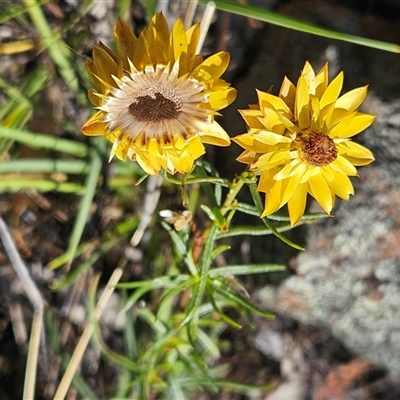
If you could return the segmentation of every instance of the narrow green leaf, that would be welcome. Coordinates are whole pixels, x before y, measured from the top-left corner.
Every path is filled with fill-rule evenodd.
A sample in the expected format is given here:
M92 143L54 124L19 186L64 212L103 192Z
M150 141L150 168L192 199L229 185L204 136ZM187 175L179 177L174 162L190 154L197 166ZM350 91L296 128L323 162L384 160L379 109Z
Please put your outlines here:
M246 265L233 265L220 267L218 268L214 268L209 271L209 276L213 278L220 276L235 275L233 276L242 275L248 275L260 273L264 273L281 271L285 271L286 269L285 265L275 264L250 264Z
M215 260L217 256L221 254L226 251L231 249L231 246L227 244L223 244L214 249L212 253L212 260Z
M264 227L254 226L256 227L248 226L236 226L238 227L234 227L230 228L227 232L222 232L218 234L218 239L224 238L244 235L249 236L258 236L269 235L273 233L270 229ZM289 227L287 230L291 229Z
M81 199L79 207L70 238L68 248L66 252L67 256L67 265L71 264L74 258L88 217L89 212L96 190L99 176L102 166L102 158L100 154L93 149L91 152L90 171L85 182L85 192ZM53 260L49 265L54 265L57 260Z
M234 328L239 330L242 329L242 326L227 315L220 309L215 299L215 294L213 289L211 285L207 285L206 291L208 295L209 299L214 311L217 315L221 317L222 320L226 322Z
M251 18L253 18L279 26L315 35L339 40L373 48L391 52L400 53L400 45L374 40L347 34L320 27L309 23L302 22L296 19L286 17L270 11L242 3L232 0L214 0L217 9ZM200 3L206 4L208 0L200 0Z
M118 237L104 242L98 250L92 252L88 258L75 268L69 271L62 280L56 282L51 285L51 290L58 291L72 284L86 271L102 256L108 251L121 242L122 238ZM56 264L53 260L49 265L50 269L55 269L60 266ZM65 263L69 262L69 254L67 251L65 258L60 259ZM81 249L74 254L76 255L81 253ZM59 259L57 257L56 261Z
M244 298L231 289L224 285L220 281L215 279L216 280L212 280L212 285L219 295L231 301L234 305L240 309L246 309L262 316L266 318L272 318L275 316L268 312L261 309Z
M81 195L85 192L85 188L81 185L77 183L69 182L58 182L51 180L42 179L38 180L37 178L27 179L19 179L14 176L12 177L6 177L2 176L4 177L0 177L0 193L15 193L28 188L36 190L40 192L48 192L53 191L61 193L71 193Z
M87 146L76 141L58 138L48 135L24 130L9 128L0 125L0 138L8 138L34 149L43 149L65 153L78 157L86 157L88 154L88 150Z
M37 31L41 37L43 43L47 49L52 60L57 67L60 74L68 87L74 92L79 103L87 106L88 102L86 94L81 88L73 67L74 63L72 59L71 52L59 35L54 33L45 17L38 1L35 1L35 7L32 7L33 0L24 0L24 3L28 8L29 15Z
M303 223L313 223L322 218L331 218L331 216L327 214L323 213L307 213L302 216L302 217L299 224L295 225L297 226L301 225ZM280 222L290 222L290 218L288 215L278 214L280 213L276 213L268 216L268 219Z
M258 392L264 393L268 393L276 386L276 382L272 382L262 385L247 384L243 383L235 382L227 380L223 380L217 379L215 382L218 387L222 389L231 390L236 393L240 393L244 395L251 395Z
M194 262L191 251L187 249L187 247L179 236L177 232L170 227L167 223L163 222L162 221L162 225L168 233L176 248L177 254L182 257L190 273L195 277L198 273L197 268Z
M157 318L160 318L160 312L162 311L164 303L176 296L182 291L191 289L195 283L195 281L192 276L188 279L175 287L173 287L166 291L158 305L158 309L156 315Z
M74 160L50 159L39 159L37 158L33 159L23 158L25 159L11 160L6 162L0 163L0 173L22 173L26 172L33 173L47 173L49 174L59 172L57 173L74 174L86 174L88 171L89 165L86 161Z
M260 215L260 214L259 210L255 207L251 205L243 203L238 202L235 206L236 210L247 214L259 217Z

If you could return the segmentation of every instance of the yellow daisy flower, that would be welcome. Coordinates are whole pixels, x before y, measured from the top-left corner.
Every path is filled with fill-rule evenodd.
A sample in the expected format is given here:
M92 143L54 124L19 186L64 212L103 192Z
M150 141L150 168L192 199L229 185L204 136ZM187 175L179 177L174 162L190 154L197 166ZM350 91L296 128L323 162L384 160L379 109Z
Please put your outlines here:
M278 97L271 94L258 91L258 105L250 105L250 109L239 110L248 126L248 132L232 139L246 150L238 157L238 161L249 164L251 170L261 173L257 190L266 194L265 208L262 216L269 216L287 203L292 226L298 223L305 211L307 192L313 196L327 214L331 212L336 196L347 201L354 190L349 177L358 175L355 166L367 165L374 160L374 156L367 148L351 141L351 137L366 129L374 121L374 116L358 112L357 109L366 97L367 86L355 89L339 97L343 82L343 72L339 73L328 85L328 67L327 63L316 75L310 64L306 62L296 86L285 77Z
M113 143L110 159L115 155L122 160L129 159L138 162L147 173L153 175L163 169L172 174L177 172L186 173L191 171L195 160L205 152L203 143L224 146L230 145L230 137L214 119L216 112L232 103L236 96L236 90L223 80L219 78L227 68L229 61L229 53L219 52L204 60L202 55L196 53L200 32L199 23L186 31L181 20L177 20L170 33L166 20L160 12L152 18L150 23L137 38L120 19L117 23L114 31L118 55L102 44L93 49L93 59L88 60L86 66L95 89L89 90L89 98L98 110L82 127L82 131L86 136L101 135Z

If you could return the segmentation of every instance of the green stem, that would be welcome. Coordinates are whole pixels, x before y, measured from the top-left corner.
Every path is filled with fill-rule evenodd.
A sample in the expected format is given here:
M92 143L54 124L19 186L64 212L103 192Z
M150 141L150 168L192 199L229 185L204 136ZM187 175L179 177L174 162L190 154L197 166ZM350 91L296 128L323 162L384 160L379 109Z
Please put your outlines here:
M249 174L250 173L246 170L232 182L231 186L224 203L221 208L221 215L225 215L229 209L230 209L233 202L235 201L236 197L243 186L248 180Z

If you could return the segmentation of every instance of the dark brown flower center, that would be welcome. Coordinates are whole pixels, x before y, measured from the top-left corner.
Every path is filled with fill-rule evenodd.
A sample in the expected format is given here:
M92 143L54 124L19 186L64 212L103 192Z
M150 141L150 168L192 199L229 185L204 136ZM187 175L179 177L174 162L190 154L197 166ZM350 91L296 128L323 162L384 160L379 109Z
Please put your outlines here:
M327 165L336 160L338 152L334 142L331 138L324 134L316 132L307 132L302 134L298 137L300 148L301 154L305 161L309 164L315 166L323 166Z
M153 122L159 122L163 120L167 120L176 119L182 110L182 102L181 100L172 89L167 86L158 87L152 86L141 91L131 104L129 106L129 110L130 114L140 121Z

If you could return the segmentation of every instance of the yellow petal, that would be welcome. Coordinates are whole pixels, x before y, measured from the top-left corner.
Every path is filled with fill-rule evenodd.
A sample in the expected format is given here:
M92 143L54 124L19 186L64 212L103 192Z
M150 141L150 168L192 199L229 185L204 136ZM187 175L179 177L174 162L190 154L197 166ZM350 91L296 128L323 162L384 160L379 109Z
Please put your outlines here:
M185 150L186 153L195 160L205 153L205 149L202 142L201 138L197 135L194 135L189 141L187 148Z
M317 173L319 173L318 167L307 165L305 170L300 181L300 184L306 183L310 178L312 176Z
M331 111L326 115L326 121L325 119L327 130L330 131L338 123L343 119L347 117L352 112L342 108L338 108L334 107L335 108L330 108Z
M88 90L88 97L91 102L94 106L99 106L101 102L101 100L97 94L97 92L93 89L92 88Z
M224 73L228 66L230 59L229 53L225 52L219 52L209 57L205 60L197 67L194 70L190 75L201 81L206 82L212 80L217 79Z
M258 119L262 124L268 131L272 131L278 133L282 135L285 132L286 128L282 121L281 117L279 116L275 110L268 108L264 108L263 113L264 113L263 117L259 117Z
M202 142L207 144L211 144L221 146L230 146L230 138L224 129L215 121L212 124L200 122L197 124L201 130L199 133Z
M256 151L255 150L253 147L254 141L254 135L250 134L251 133L247 133L239 135L238 135L231 139L245 149L252 150Z
M272 107L275 111L286 114L288 116L292 115L291 111L285 102L281 98L268 93L257 90L256 89L259 102L260 109L262 112L266 108L270 108Z
M336 160L329 164L329 166L340 173L342 173L351 176L356 176L357 174L357 170L353 164L347 159L346 155L342 156L343 155L339 155Z
M354 189L352 184L350 180L347 175L343 174L334 171L332 179L326 179L329 186L333 193L334 193L341 198L348 201L350 195L354 195ZM324 177L326 172L323 171Z
M118 76L119 66L115 62L111 56L103 49L96 46L93 50L93 59L96 66L97 73L98 77L105 81L108 84L115 87L116 85L111 75Z
M322 174L319 173L312 176L308 181L309 192L316 200L321 206L327 214L331 214L330 213L333 207L332 194L328 185Z
M367 93L368 86L358 88L354 89L346 93L337 100L335 104L335 108L345 109L350 112L354 110L359 107L365 98Z
M282 84L280 91L279 97L285 102L292 112L294 111L295 105L296 92L296 88L292 82L286 77L285 77Z
M285 180L286 186L285 184L284 193L283 191L280 207L281 207L285 204L294 196L297 191L299 184L301 176L301 173L298 173Z
M291 161L290 154L290 148L285 148L280 150L278 149L261 155L255 164L254 167L262 171L271 169L283 164L288 163Z
M245 149L252 152L259 153L265 153L271 151L271 146L266 145L256 140L256 135L251 132L256 131L258 130L255 130L251 129L249 133L250 134L245 134L236 136L236 137L231 139Z
M292 139L290 138L277 133L265 130L260 130L256 138L258 141L268 145L275 145L279 143L286 144L288 144L292 143Z
M241 109L239 110L238 110L242 117L245 121L248 126L254 128L259 128L261 129L265 126L259 120L260 116L261 118L263 117L263 113L258 109Z
M188 72L186 71L187 63L187 53L188 49L187 44L187 39L186 32L184 28L182 20L178 19L175 23L172 30L170 38L170 50L169 59L175 61L179 59L180 63L180 76L181 76Z
M264 193L268 193L272 187L276 182L273 178L277 171L276 167L275 169L274 169L270 171L264 171L261 173L258 185L257 190Z
M316 96L312 95L311 97L310 95L311 109L311 116L310 114L311 119L310 123L310 127L312 131L318 131L321 129L319 124L320 120L319 118L320 114L319 100Z
M193 63L191 70L194 70L203 62L204 58L202 54L197 54L194 56Z
M108 132L107 131L108 122L103 122L104 118L104 112L102 111L98 111L97 113L92 116L89 120L85 122L81 129L82 133L88 136L93 136L104 135Z
M305 79L307 83L308 89L308 93L311 95L315 95L315 88L316 90L315 81L315 73L311 65L307 60L305 64L305 65L301 73L301 74Z
M189 152L191 151L184 151L179 157L171 156L171 159L175 169L180 173L184 174L188 173L192 170L194 165L194 161L203 153L204 153L204 146L203 148L203 152L196 157L192 156L194 155ZM170 173L175 173L171 171Z
M137 153L136 156L136 160L144 171L148 174L151 175L155 175L161 170L161 166L159 161L158 161L157 157L148 153Z
M191 71L195 67L193 64L195 58L197 47L199 41L200 35L200 24L195 24L186 32L187 40L187 71Z
M350 141L343 143L341 147L344 147L348 149L343 153L344 157L350 161L354 165L358 166L367 165L374 161L375 159L371 151L365 147L357 143Z
M354 112L345 117L329 131L329 136L332 138L349 138L361 132L371 125L375 118L375 117L371 115L358 113L358 114Z
M270 215L278 210L280 206L282 197L282 191L283 181L275 181L275 183L270 190L266 195L265 207L261 217L269 216Z
M310 126L310 118L308 106L309 105L310 97L309 88L306 80L304 76L300 76L298 81L296 94L295 113L300 129L303 129Z
M116 155L120 160L125 161L128 155L131 159L133 155L133 151L130 146L131 144L129 140L125 137L121 131L114 131L112 132L108 132L105 138L114 144L111 150L110 155L110 159Z
M239 162L246 164L253 164L257 158L257 153L256 153L252 151L245 151L239 155L236 159Z
M236 98L237 93L236 89L229 87L221 91L212 91L208 99L209 104L213 110L219 110L224 108L231 104Z
M133 64L138 71L142 71L146 65L152 65L153 63L150 55L149 42L150 30L150 26L146 26L142 31L135 43L134 52L130 58Z
M125 23L120 19L118 19L115 26L114 30L114 34L116 41L118 52L123 62L125 69L129 70L128 58L130 58L133 53L133 49L134 49L137 38Z
M288 208L290 220L292 226L296 225L300 220L304 214L305 209L306 205L307 195L307 184L299 184L295 192L288 202Z
M332 104L333 103L337 100L340 93L342 89L344 76L343 72L340 72L332 81L329 85L326 90L323 94L320 100L320 108L322 109L328 105Z
M302 177L307 168L307 166L298 159L293 159L282 168L274 177L275 180L281 180L289 178L293 176L294 175L299 175L299 179Z
M185 153L178 157L173 156L169 156L174 167L165 168L170 174L174 174L177 172L184 174L189 173L193 168L194 163L194 159L188 154Z
M87 59L85 65L85 67L89 75L89 77L97 90L101 92L103 87L101 81L97 78L98 73L97 68L93 60L91 59Z
M326 63L316 75L315 79L316 85L316 87L315 94L318 99L322 99L321 98L327 88L328 84L328 63Z
M120 58L109 48L104 44L101 41L98 46L96 47L98 47L106 52L111 58L115 63L116 64L118 65L120 61Z
M152 39L150 43L150 47L153 61L158 64L167 64L169 60L168 59L168 53L170 37L169 32L168 24L165 18L161 12L155 15L151 21L155 24L152 28L153 33L151 36Z

